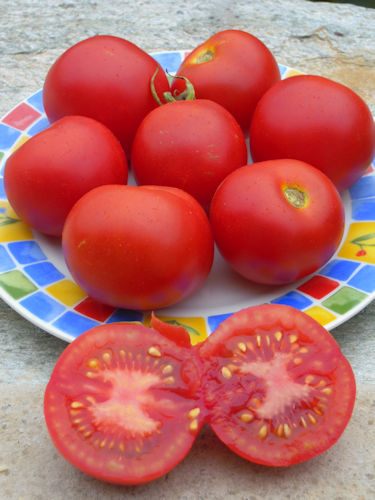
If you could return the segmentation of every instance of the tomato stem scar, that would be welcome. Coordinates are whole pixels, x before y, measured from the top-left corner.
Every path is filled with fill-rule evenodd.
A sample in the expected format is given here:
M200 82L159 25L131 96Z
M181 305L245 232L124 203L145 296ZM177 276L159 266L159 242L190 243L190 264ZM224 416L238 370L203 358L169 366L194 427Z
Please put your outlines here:
M283 186L283 192L284 196L289 203L294 207L298 209L307 207L308 202L309 198L307 193L303 190L295 186Z
M194 64L200 64L205 63L211 61L214 57L215 55L213 50L211 49L206 49L197 56L194 60Z

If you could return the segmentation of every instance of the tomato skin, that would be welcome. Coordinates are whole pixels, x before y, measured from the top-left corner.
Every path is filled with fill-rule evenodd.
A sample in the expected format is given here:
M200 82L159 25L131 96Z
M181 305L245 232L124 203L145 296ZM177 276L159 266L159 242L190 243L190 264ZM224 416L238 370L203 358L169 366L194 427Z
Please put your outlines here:
M210 219L216 244L220 252L234 270L247 279L259 283L276 285L293 282L317 270L329 260L339 245L344 231L344 209L340 196L331 181L321 172L310 165L296 160L273 160L266 162L259 162L238 169L227 177L219 187L213 198L210 211ZM301 195L306 201L306 205L299 208L287 200L284 189L287 189L293 194Z
M176 188L146 186L142 187L128 186L103 186L88 193L78 201L70 213L65 224L62 239L63 252L67 265L78 284L93 298L116 307L144 310L166 307L183 299L194 292L203 284L212 266L214 247L209 221L203 209L193 197Z
M281 81L268 91L260 100L254 113L250 129L250 147L253 160L257 162L280 158L292 158L307 162L323 171L332 181L340 191L347 189L357 181L370 164L375 154L375 129L373 117L366 103L350 89L334 81L320 76L308 75L298 75Z
M153 329L139 324L112 323L96 327L79 336L64 351L57 362L45 391L44 402L44 411L47 428L56 447L67 460L84 472L104 481L120 484L138 484L153 480L166 473L186 456L204 422L204 410L196 381L200 379L200 363L191 346L179 346Z
M119 37L104 35L99 35L84 40L72 46L57 59L48 72L43 89L43 102L48 119L52 122L66 115L76 114L92 117L106 125L119 139L129 158L132 141L136 130L143 117L158 105L150 92L150 81L159 64L148 54L134 44ZM168 79L163 71L158 71L154 82L158 96L169 90Z
M147 184L172 186L185 190L197 199L207 212L212 198L218 185L232 170L247 164L247 148L243 132L231 114L221 106L211 101L201 99L191 101L171 102L152 111L145 117L137 131L133 144L131 160L134 175L138 185Z
M316 321L303 312L288 306L276 304L265 304L238 311L222 322L216 330L199 347L199 355L206 363L202 384L209 422L214 431L227 446L245 459L264 465L283 467L306 461L327 450L339 439L351 417L355 401L356 385L352 369L333 337Z
M209 99L222 105L234 116L247 135L252 114L258 101L265 91L281 79L280 72L276 60L268 48L256 37L246 32L239 30L225 30L215 34L196 48L185 58L177 72L177 76L184 76L194 85L197 99ZM179 79L175 79L172 85L172 90L182 91L185 87L184 82Z
M7 161L4 173L5 190L9 201L16 213L28 224L39 231L54 236L61 236L64 222L74 203L85 193L93 188L103 184L126 184L128 177L128 170L126 157L119 142L109 129L100 123L90 118L78 116L67 116L57 121L49 127L31 138L14 152Z

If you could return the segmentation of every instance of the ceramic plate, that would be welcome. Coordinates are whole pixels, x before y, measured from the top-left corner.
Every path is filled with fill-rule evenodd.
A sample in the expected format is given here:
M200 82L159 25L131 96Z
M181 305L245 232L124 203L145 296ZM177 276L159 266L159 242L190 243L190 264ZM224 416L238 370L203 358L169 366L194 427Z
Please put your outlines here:
M330 330L355 315L373 299L375 294L375 172L372 164L362 178L349 190L343 194L346 216L346 230L341 246L331 260L320 271L290 286L272 287L252 284L238 276L225 264L217 252L212 271L206 283L196 294L178 305L158 311L158 315L163 319L182 324L189 329L193 343L202 341L230 314L244 307L268 302L286 304L302 310ZM74 283L63 259L59 240L41 235L22 222L10 207L4 190L3 173L5 163L10 154L31 137L49 125L42 105L42 90L24 100L0 121L0 291L2 299L28 320L48 332L68 342L90 328L100 324L121 321L141 321L147 324L149 313L118 309L98 303L89 297ZM152 54L166 71L174 73L188 52L176 51ZM280 65L280 70L283 78L298 74L296 70Z

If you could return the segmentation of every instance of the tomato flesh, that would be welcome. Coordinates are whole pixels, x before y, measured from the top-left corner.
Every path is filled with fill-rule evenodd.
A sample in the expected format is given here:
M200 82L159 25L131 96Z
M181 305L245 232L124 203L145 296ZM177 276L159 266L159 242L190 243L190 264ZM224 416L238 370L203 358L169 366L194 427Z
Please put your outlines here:
M232 315L202 344L199 353L206 361L207 365L203 384L205 401L211 426L220 439L235 452L248 460L265 465L284 466L302 462L328 449L340 436L348 423L353 409L355 394L355 381L351 367L333 338L324 328L303 312L284 305L269 304L246 309Z
M62 455L84 472L106 481L123 484L136 484L154 479L164 474L182 460L190 448L203 422L199 393L199 365L194 359L191 346L183 348L153 329L137 324L112 324L97 327L85 333L68 346L56 365L45 393L45 413L47 425L53 441Z

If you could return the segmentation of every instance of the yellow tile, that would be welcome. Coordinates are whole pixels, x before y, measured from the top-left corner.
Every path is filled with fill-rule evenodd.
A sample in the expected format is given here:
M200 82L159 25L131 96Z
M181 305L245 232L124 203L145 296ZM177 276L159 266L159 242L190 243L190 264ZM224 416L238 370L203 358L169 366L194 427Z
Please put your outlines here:
M304 311L306 313L322 325L325 325L331 322L336 319L336 316L330 312L318 306L314 306Z
M72 306L74 305L86 297L87 295L79 286L70 280L66 279L58 282L46 288L46 291L58 300L67 306Z
M6 242L26 240L33 239L33 234L30 227L22 221L14 211L8 202L4 201L0 201L0 242Z
M192 345L194 345L203 341L207 338L207 330L204 318L200 317L185 317L165 316L161 316L156 314L158 318L162 321L175 325L179 326L183 326L189 333ZM144 320L144 325L149 326L150 324L150 315L147 315Z
M375 264L375 222L357 222L350 225L346 238L338 254L340 257Z
M30 137L25 135L26 136L21 136L21 137L16 143L13 147L11 151L13 153L15 151L26 142L30 139Z
M297 70L293 69L289 69L284 73L283 78L283 79L288 78L294 76L302 75L305 74Z

